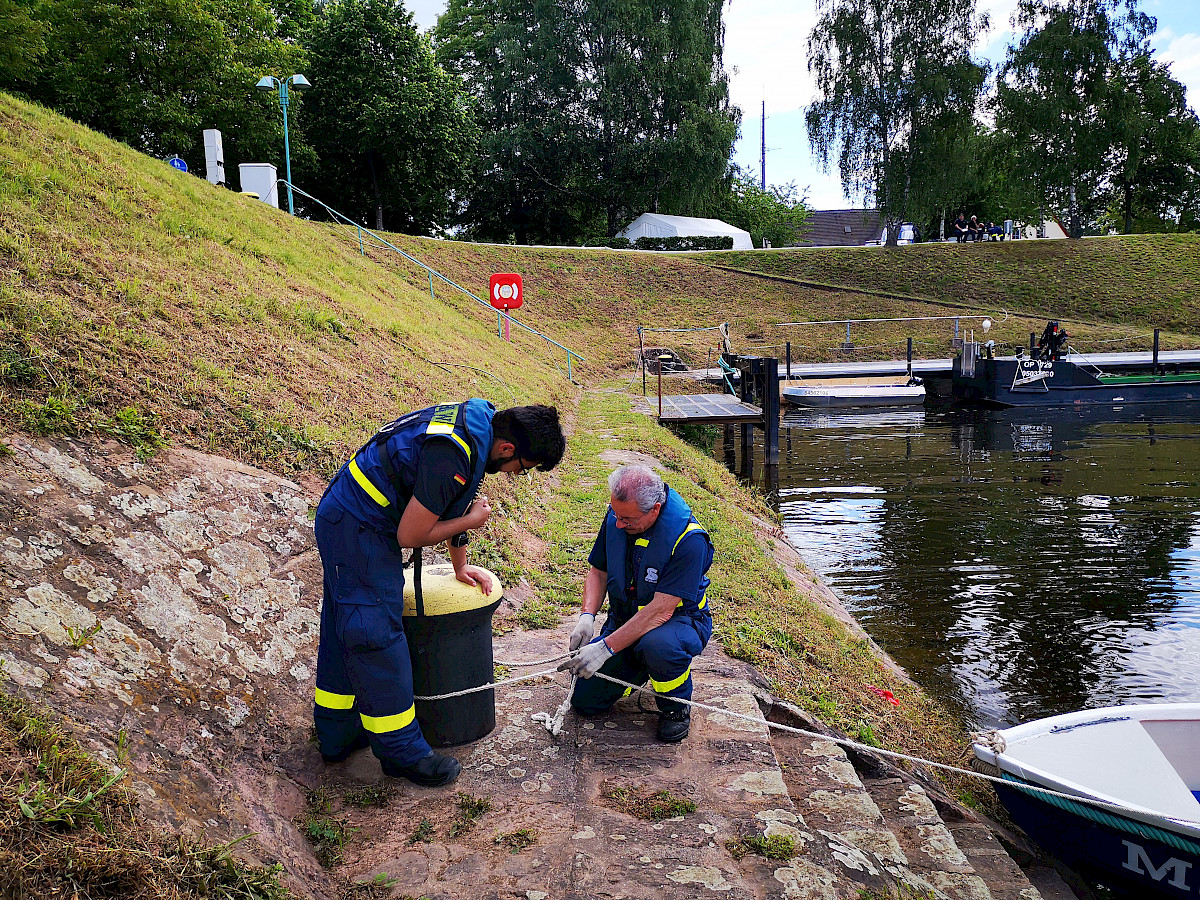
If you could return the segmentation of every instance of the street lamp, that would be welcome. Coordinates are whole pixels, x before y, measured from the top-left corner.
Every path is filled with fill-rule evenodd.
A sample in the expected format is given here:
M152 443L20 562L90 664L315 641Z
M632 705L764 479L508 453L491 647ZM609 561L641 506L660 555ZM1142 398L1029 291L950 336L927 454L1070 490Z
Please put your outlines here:
M288 188L288 199L289 213L294 216L294 210L292 190L292 179L290 167L290 152L288 128L288 93L289 85L299 88L311 87L311 83L301 74L295 74L283 80L270 75L265 76L258 81L256 85L257 89L264 91L278 90L279 102L282 110L285 150L286 179Z

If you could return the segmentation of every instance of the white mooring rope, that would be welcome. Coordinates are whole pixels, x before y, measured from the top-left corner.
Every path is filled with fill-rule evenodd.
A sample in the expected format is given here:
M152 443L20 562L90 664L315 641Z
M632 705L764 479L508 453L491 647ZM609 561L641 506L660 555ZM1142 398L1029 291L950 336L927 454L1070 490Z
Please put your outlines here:
M980 779L1012 788L1064 799L1121 813L1135 813L1154 816L1173 823L1195 826L1200 822L1168 816L1143 807L1124 805L1095 798L1061 792L1025 782L1016 782L988 774L854 741L848 738L828 735L778 723L701 702L671 697L672 701L752 723L788 733L823 739L854 750L935 768ZM450 693L428 696L416 696L414 700L431 701L449 699L524 681L529 681L557 673L558 669L554 668ZM540 712L531 714L531 720L542 724L555 737L561 732L577 679L573 676L566 697L554 714ZM624 687L630 691L657 697L653 690L598 672L594 676ZM558 661L578 656L579 650L549 658L524 662L496 662L501 665L524 667Z

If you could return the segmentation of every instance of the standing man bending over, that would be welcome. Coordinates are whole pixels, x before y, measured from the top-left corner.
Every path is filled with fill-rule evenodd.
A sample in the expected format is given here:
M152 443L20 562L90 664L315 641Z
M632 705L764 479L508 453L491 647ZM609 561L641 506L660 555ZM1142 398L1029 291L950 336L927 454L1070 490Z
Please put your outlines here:
M314 716L322 756L326 762L339 762L369 744L386 774L431 787L455 781L461 769L456 759L433 752L415 717L412 670L403 624L403 548L418 548L448 541L450 557L458 580L488 593L493 585L485 571L466 563L467 531L481 528L492 512L487 496L475 497L485 474L554 468L566 448L555 408L546 406L526 406L497 411L485 400L473 399L462 403L444 404L409 413L382 429L342 467L330 484L316 511L315 534L324 569L324 594L317 664Z
M644 466L622 466L609 477L610 506L588 560L591 567L584 583L582 610L570 640L569 649L582 651L559 668L579 676L571 703L581 715L598 715L608 710L626 691L622 686L592 676L599 672L637 685L649 679L656 694L660 717L656 736L663 742L676 743L688 736L691 709L671 698L690 699L692 695L691 661L702 652L712 633L712 622L705 595L710 580L705 576L715 554L710 538L679 494L670 489L655 472ZM595 617L607 592L610 612L598 638L593 639Z

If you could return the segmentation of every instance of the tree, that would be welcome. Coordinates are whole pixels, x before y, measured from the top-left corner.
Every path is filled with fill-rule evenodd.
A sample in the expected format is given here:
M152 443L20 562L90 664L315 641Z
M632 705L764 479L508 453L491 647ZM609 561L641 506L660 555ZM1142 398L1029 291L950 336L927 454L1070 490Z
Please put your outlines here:
M794 182L762 189L753 173L735 168L730 177L731 184L728 195L714 211L717 216L730 224L748 231L754 244L761 247L767 242L774 247L794 246L806 231L811 212Z
M1142 229L1160 230L1173 211L1178 212L1185 193L1200 171L1199 141L1200 123L1186 102L1184 85L1172 78L1167 67L1154 61L1149 53L1122 54L1114 63L1109 76L1107 114L1110 130L1108 169L1108 196L1112 205L1117 208L1124 233L1132 233L1136 219Z
M963 165L961 150L967 141L987 68L971 59L971 47L988 20L976 14L974 0L818 0L821 16L808 41L808 63L821 95L805 112L811 143L826 167L836 152L844 192L875 203L888 224L888 244L895 245L901 221L921 221L945 205L945 196Z
M30 15L26 4L11 0L0 0L0 87L18 88L45 50L44 34L46 26Z
M721 68L721 0L583 0L571 4L550 0L452 0L436 31L437 55L446 67L462 75L475 101L482 140L474 181L463 219L472 235L520 241L571 242L600 233L612 235L629 219L646 210L696 214L712 207L721 198L739 115L728 103L727 79Z
M278 109L253 86L262 74L299 72L304 53L277 36L274 15L261 0L56 0L45 5L47 49L26 93L60 112L151 155L180 154L195 168L202 163L202 130L215 127L224 131L227 159L277 160L283 148Z
M661 0L646 2L592 0L584 5L581 25L586 75L581 82L585 121L596 137L585 144L588 198L601 209L606 234L611 237L631 219L648 210L670 214L694 214L712 206L726 191L725 178L741 114L728 103L728 78L723 69L722 0Z
M320 160L317 179L321 190L338 207L367 222L372 211L375 228L383 229L385 207L390 210L391 228L411 233L431 233L446 224L452 197L461 189L476 142L466 95L457 79L437 65L429 41L417 33L411 16L397 0L334 0L321 8L308 38L309 74L313 86L307 93L304 114L305 129Z
M583 65L576 29L568 5L550 0L450 0L446 13L440 18L434 34L438 60L447 70L461 77L473 102L480 145L472 168L470 188L458 214L468 236L485 240L566 243L583 230L583 197L577 193L585 135L576 82Z
M1108 116L1111 84L1109 78L1115 48L1135 52L1154 29L1154 20L1136 11L1136 0L1064 0L1055 4L1042 0L1020 0L1014 22L1025 30L1001 68L995 104L997 127L1009 134L1020 153L1020 169L1034 178L1037 192L1050 207L1068 210L1070 237L1079 237L1083 234L1082 217L1096 215L1101 204L1100 189L1111 136Z

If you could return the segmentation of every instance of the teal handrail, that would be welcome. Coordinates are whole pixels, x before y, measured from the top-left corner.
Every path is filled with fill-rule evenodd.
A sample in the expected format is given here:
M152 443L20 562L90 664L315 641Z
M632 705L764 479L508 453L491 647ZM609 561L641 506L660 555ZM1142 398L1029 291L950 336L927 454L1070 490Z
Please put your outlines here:
M430 295L434 299L434 287L433 278L437 278L474 300L491 311L495 311L491 304L393 244L373 231L354 221L317 198L283 179L278 179L278 184L286 185L289 189L307 198L320 206L335 218L357 229L360 252L365 255L363 240L364 233L428 272L430 282ZM572 361L586 362L583 357L571 349L513 317L508 316L508 321L567 353L567 379L575 384L572 372ZM497 311L498 319L498 331L501 326L505 315Z

